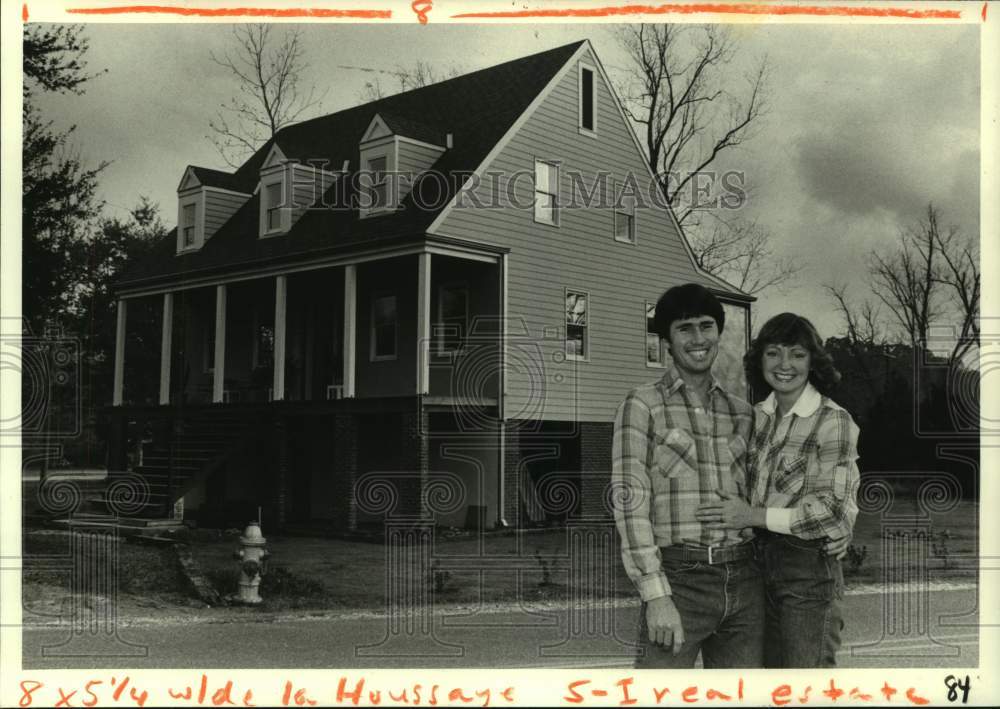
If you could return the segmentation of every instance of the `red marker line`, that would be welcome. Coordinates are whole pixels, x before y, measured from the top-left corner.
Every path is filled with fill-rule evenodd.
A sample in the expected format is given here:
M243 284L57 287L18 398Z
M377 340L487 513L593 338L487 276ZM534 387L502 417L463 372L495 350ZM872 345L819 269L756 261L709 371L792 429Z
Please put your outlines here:
M262 17L285 18L295 17L316 18L340 18L385 19L391 18L391 10L300 8L252 8L248 7L214 8L185 7L153 5L131 5L126 6L91 8L68 8L67 13L89 15L148 14L163 14L205 17Z
M487 18L602 17L629 15L684 14L707 13L761 15L795 15L885 17L915 19L960 19L961 13L957 10L920 10L894 7L794 6L751 4L718 4L701 3L697 4L633 5L593 8L575 8L463 13L452 15L451 18Z
M25 2L22 7L22 21L27 24L29 15L28 12L28 7ZM984 12L985 15L985 9Z

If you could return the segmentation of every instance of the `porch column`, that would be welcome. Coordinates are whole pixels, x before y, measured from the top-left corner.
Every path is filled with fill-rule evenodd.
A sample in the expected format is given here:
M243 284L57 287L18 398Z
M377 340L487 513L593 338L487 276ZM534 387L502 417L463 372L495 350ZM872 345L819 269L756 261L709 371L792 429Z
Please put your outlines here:
M127 310L127 301L123 299L118 299L117 304L116 338L114 368L113 391L113 406L121 406L123 402L124 375L125 333Z
M215 331L215 339L213 389L213 403L223 403L225 382L224 374L226 346L226 328L227 294L226 284L219 284L216 288Z
M344 306L343 329L343 398L353 398L355 394L356 331L357 309L357 276L355 264L350 264L344 267Z
M274 361L273 384L273 401L284 400L286 335L287 327L286 317L287 295L287 276L279 275L276 280L274 344L273 357Z
M498 526L505 528L510 526L511 521L506 518L507 469L508 437L506 429L505 403L507 388L507 380L508 302L508 256L505 252L500 257L498 265L500 298L499 299L499 360L497 390L498 438Z
M430 298L431 278L431 254L426 252L418 254L417 335L417 395L429 393L429 363L431 328Z
M174 306L172 292L164 293L163 308L160 365L160 382L159 401L160 405L168 405L170 401L170 386L172 355L172 329Z

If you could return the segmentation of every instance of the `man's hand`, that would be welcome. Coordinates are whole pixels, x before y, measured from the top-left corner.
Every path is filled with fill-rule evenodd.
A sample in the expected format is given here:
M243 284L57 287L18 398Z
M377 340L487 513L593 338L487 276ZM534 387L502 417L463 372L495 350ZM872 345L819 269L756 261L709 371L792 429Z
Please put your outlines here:
M710 529L741 529L754 526L763 526L762 522L763 510L756 510L750 507L746 501L720 488L717 493L722 499L718 502L705 504L698 507L695 514L696 519Z
M684 634L680 614L670 596L663 596L647 602L646 619L650 640L667 648L672 646L672 653L677 656L684 642Z
M824 553L828 556L832 556L839 560L845 558L852 539L851 535L847 535L836 539L828 539L824 546Z

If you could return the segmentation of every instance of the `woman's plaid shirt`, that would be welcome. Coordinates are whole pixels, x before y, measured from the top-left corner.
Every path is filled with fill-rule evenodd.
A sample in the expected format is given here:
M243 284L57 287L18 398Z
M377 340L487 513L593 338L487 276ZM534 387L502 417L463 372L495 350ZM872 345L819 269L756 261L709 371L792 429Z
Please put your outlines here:
M755 407L755 431L749 453L750 505L768 508L768 527L775 531L791 534L804 539L837 538L851 535L858 511L857 499L860 477L856 462L859 430L849 413L809 384L789 413L778 419L773 394ZM781 507L781 515L772 514ZM772 526L772 520L781 522Z
M612 476L614 515L622 543L622 560L627 573L644 601L670 594L670 587L661 566L660 547L684 543L701 547L734 545L752 537L752 530L708 530L694 517L698 505L720 499L715 490L723 489L746 497L746 443L752 431L752 408L746 401L728 394L713 378L706 408L671 367L659 381L641 386L631 391L617 410L613 437Z

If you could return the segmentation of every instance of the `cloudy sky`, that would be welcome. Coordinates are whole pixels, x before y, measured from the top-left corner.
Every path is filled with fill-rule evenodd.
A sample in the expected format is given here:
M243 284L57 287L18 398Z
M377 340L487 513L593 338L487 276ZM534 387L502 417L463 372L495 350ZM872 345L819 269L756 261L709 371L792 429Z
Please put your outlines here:
M771 233L774 252L799 258L805 268L785 292L765 292L758 303L756 321L790 308L814 319L824 336L836 334L842 326L819 285L835 277L863 298L866 253L873 247L894 241L901 225L913 223L931 201L940 208L944 221L974 235L979 230L979 26L847 26L755 24L734 30L741 62L733 66L730 78L738 87L743 71L766 54L771 69L770 108L752 139L719 166L744 171L753 190L742 215L755 220ZM59 126L77 124L76 143L85 159L113 161L100 178L110 214L122 215L144 194L160 204L167 223L176 221L176 188L186 164L226 168L208 138L208 121L234 89L233 77L209 60L209 52L226 48L226 25L88 25L90 70L108 70L88 84L84 97L46 97L43 107ZM494 26L354 26L314 25L305 28L305 49L312 68L303 80L326 92L322 114L358 104L365 83L380 74L422 60L440 69L473 70L589 37L613 80L620 80L628 64L609 25L546 25Z

